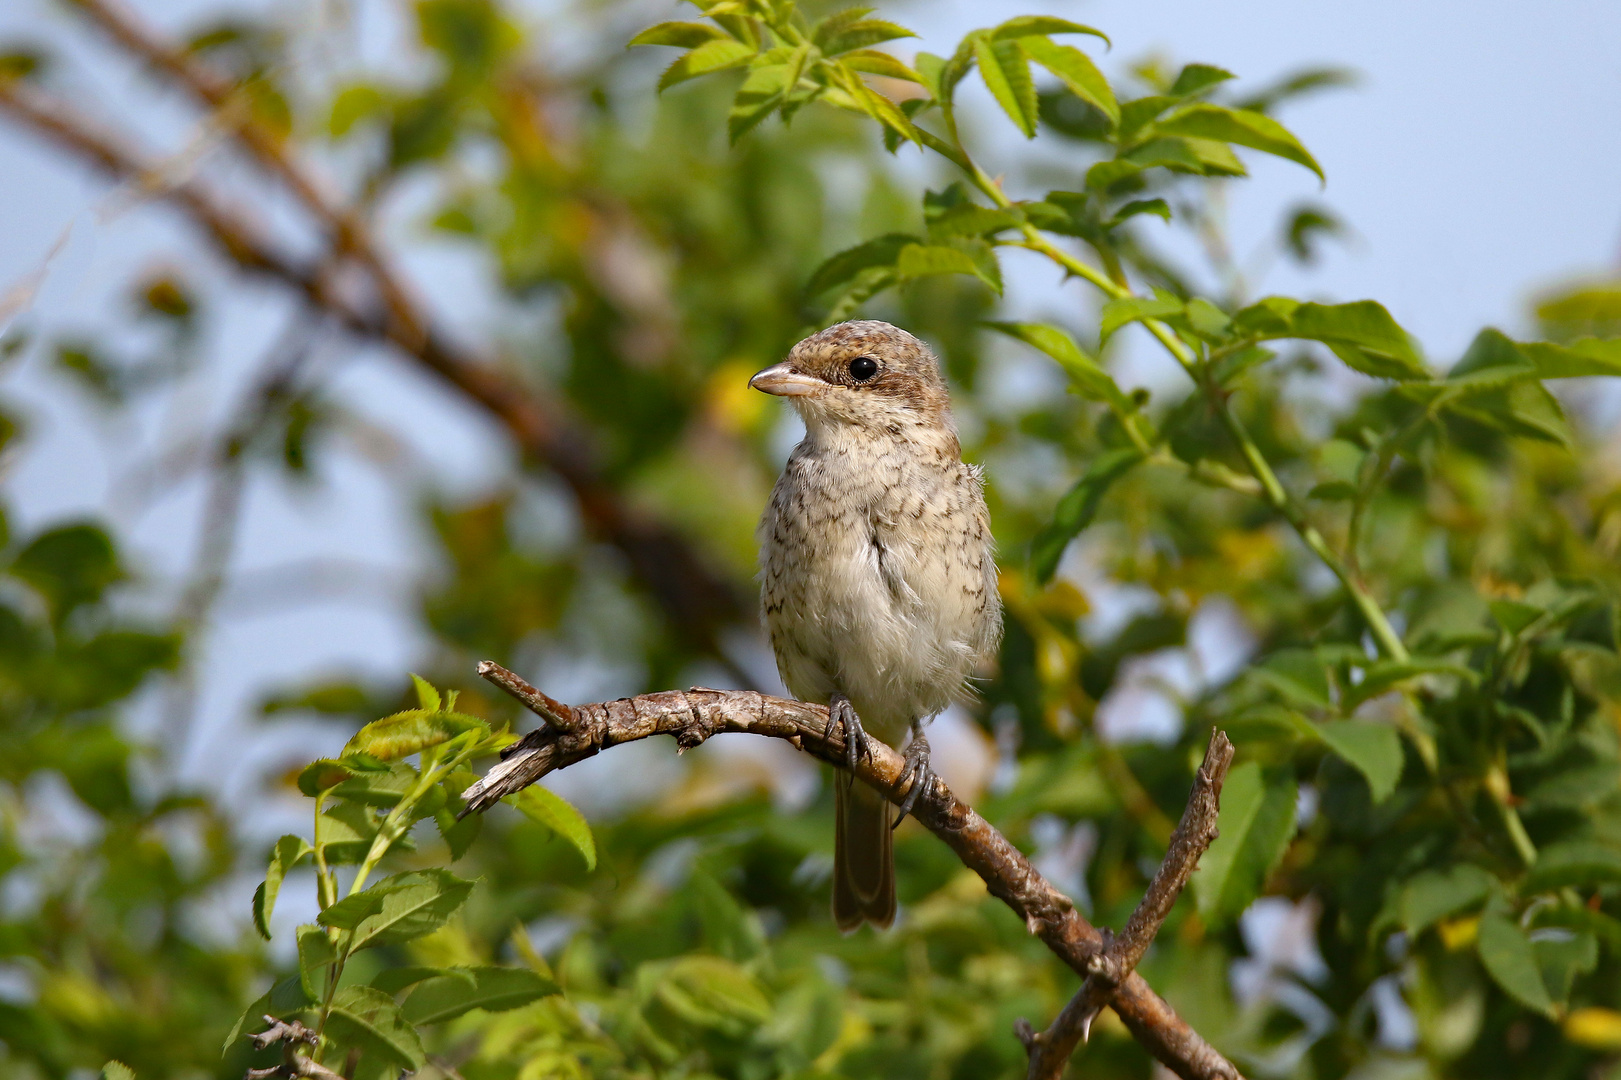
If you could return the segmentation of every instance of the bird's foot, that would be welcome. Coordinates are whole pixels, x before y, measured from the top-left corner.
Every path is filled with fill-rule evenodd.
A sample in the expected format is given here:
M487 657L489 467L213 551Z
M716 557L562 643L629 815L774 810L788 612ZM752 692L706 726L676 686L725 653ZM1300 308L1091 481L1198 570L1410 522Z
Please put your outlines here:
M856 769L862 756L872 759L872 752L867 743L867 736L851 703L844 695L836 693L830 696L828 705L829 717L824 732L824 739L830 739L836 728L840 730L845 746L848 767L852 770Z
M893 827L897 827L913 809L924 791L931 786L936 778L936 774L931 765L930 747L920 724L913 723L912 738L902 755L906 766L897 783L897 789L910 782Z

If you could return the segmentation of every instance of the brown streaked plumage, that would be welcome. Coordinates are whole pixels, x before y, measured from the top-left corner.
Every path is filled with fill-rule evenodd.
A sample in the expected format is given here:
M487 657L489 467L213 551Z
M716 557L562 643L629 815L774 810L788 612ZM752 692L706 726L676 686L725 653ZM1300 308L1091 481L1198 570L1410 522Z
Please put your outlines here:
M852 757L858 750L862 728L894 747L914 732L907 752L918 778L928 774L927 747L920 725L967 692L969 675L996 650L1002 628L992 542L979 469L963 463L939 362L922 342L900 328L878 321L853 321L830 327L798 343L784 362L758 373L749 385L789 399L806 423L806 437L793 451L760 524L762 608L783 682L796 697L833 706L833 723L844 723ZM843 771L838 776L833 915L842 929L854 929L864 921L887 927L896 913L889 803Z

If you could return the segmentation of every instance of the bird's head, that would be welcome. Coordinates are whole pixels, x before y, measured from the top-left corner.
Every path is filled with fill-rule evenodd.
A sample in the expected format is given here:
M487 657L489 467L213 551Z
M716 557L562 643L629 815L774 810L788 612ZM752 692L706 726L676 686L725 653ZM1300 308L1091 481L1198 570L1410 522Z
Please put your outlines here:
M906 436L919 431L954 433L947 389L937 360L927 346L906 331L881 321L861 320L834 325L800 341L784 361L758 372L748 383L752 388L789 399L811 430L827 425L852 425L877 435Z

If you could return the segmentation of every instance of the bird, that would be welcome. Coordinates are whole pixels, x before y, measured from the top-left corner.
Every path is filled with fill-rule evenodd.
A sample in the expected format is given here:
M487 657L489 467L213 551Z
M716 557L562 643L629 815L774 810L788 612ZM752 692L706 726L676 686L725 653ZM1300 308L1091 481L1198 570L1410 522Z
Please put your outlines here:
M782 682L796 698L829 706L828 735L841 728L850 770L837 772L832 914L841 931L892 925L896 912L892 832L934 777L923 725L954 701L972 697L971 675L996 654L1003 625L982 468L964 463L941 364L927 345L906 331L882 321L856 320L830 326L799 341L784 360L753 375L749 387L787 399L803 420L806 432L789 457L759 524L761 608ZM896 786L907 794L892 823L890 801L852 775L870 735L899 750L908 735L905 772Z

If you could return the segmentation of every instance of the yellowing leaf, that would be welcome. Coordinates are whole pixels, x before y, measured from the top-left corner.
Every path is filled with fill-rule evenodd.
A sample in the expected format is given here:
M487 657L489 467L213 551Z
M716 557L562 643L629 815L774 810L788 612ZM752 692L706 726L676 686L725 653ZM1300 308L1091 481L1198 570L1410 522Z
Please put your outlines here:
M1571 1042L1589 1049L1611 1054L1621 1050L1621 1011L1595 1006L1573 1009L1563 1020L1562 1029L1565 1038Z

